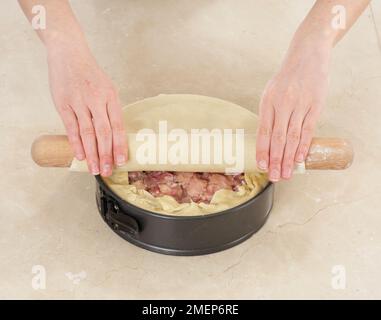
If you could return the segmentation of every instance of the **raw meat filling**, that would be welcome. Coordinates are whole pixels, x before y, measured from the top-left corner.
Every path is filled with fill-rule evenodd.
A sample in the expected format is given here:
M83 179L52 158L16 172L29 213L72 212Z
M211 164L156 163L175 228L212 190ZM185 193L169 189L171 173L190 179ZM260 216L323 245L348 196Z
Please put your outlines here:
M192 201L198 203L202 202L209 204L216 191L223 189L237 191L239 186L245 184L244 174L231 175L227 175L216 173L198 173L178 172L156 171L149 172L143 171L141 172L128 172L129 183L136 186L139 189L143 189L156 197L167 195L174 197L179 203L189 203Z

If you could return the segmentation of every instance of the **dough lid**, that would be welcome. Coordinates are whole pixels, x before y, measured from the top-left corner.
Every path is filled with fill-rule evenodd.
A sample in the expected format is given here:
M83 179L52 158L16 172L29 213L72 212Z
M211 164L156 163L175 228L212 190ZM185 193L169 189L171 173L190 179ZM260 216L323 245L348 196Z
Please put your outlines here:
M129 159L125 166L120 167L115 171L175 171L198 172L228 172L232 169L237 172L256 172L255 149L255 137L257 125L257 116L248 110L236 104L219 99L205 96L185 94L162 94L157 96L139 101L124 107L123 114L126 129L129 154ZM232 138L233 143L231 154L236 157L241 157L241 164L235 163L232 157L229 164L223 159L222 163L218 163L211 158L210 163L203 162L201 158L206 149L200 149L200 160L192 163L191 156L192 152L192 139L188 138L188 162L174 163L170 161L161 164L157 156L154 163L142 163L141 159L137 156L142 150L143 141L138 141L137 137L143 130L158 133L165 126L169 133L175 129L183 129L189 134L194 130L207 129L208 133L215 131L233 133ZM70 169L76 171L87 171L87 162L74 159ZM211 139L209 151L212 157L216 149L215 141ZM237 138L242 138L241 133L244 133L243 142L243 150L239 152ZM168 160L169 152L157 150L163 145L156 143L154 151L158 156L160 152L165 152ZM178 140L168 141L167 151L175 144L180 145ZM220 151L225 153L225 145L223 145ZM237 166L241 170L236 170Z

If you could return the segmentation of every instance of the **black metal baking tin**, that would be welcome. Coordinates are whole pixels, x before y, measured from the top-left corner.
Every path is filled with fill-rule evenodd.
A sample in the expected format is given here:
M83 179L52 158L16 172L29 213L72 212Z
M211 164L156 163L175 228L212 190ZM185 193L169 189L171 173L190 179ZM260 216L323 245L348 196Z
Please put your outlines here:
M263 226L266 221L273 204L274 185L270 183L256 196L244 203L230 209L213 214L192 216L173 216L156 213L137 207L123 200L109 188L100 176L96 176L97 185L96 192L96 198L99 211L104 221L120 236L131 243L148 250L164 254L172 255L187 256L208 254L227 249L240 243L249 238Z

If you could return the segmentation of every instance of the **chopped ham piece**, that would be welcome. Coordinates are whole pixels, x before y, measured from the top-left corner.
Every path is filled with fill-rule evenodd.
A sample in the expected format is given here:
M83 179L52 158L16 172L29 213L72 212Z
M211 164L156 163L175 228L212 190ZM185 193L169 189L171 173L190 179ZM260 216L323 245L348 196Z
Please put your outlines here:
M144 171L140 172L129 172L129 183L135 186L139 189L144 189L156 197L167 195L174 197L179 203L188 203L192 201L198 203L210 203L211 200L216 191L223 189L237 191L238 187L245 183L244 174L228 175L217 173L199 173L177 172L171 172L155 171L149 172Z

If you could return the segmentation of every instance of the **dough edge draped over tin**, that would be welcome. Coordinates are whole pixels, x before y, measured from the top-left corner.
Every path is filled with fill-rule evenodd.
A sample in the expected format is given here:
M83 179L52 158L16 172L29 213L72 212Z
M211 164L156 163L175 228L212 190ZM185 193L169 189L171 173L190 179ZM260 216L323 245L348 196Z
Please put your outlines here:
M261 192L268 183L266 174L262 173L245 173L245 184L239 186L237 191L222 189L215 192L209 204L192 202L188 203L179 203L171 196L166 195L158 197L155 197L145 190L139 189L135 186L129 184L127 172L116 172L111 177L103 179L110 189L118 195L122 199L136 206L152 212L169 215L184 216L190 216L203 215L220 212L237 206L251 199Z

